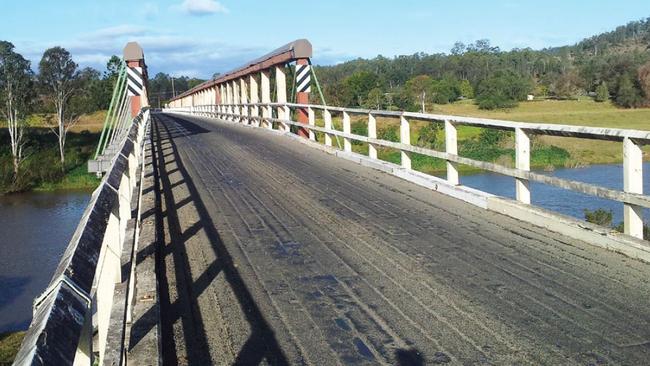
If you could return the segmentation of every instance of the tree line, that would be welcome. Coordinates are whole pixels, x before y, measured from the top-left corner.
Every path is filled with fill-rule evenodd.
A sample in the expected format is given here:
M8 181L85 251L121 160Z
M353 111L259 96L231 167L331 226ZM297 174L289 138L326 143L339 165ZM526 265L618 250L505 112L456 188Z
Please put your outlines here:
M108 108L121 63L117 56L110 57L104 73L92 68L80 68L68 51L61 47L52 47L44 52L38 66L38 73L32 70L30 61L17 52L13 44L7 41L0 41L0 118L7 128L9 137L9 148L13 165L13 183L19 178L21 166L29 154L28 137L26 133L28 117L33 114L42 114L46 125L56 137L61 172L65 172L66 166L65 149L69 130L77 123L81 115L99 110L104 110Z
M560 99L570 99L587 94L600 102L610 100L617 105L627 108L650 106L650 18L619 27L613 31L586 39L572 46L534 50L529 48L504 51L492 45L489 40L479 40L470 44L456 43L449 53L431 54L419 53L391 58L381 56L371 59L359 59L332 66L317 66L315 70L323 86L323 93L328 104L355 107L386 109L424 110L427 103L450 103L463 98L473 98L480 108L486 109L514 107L529 95Z

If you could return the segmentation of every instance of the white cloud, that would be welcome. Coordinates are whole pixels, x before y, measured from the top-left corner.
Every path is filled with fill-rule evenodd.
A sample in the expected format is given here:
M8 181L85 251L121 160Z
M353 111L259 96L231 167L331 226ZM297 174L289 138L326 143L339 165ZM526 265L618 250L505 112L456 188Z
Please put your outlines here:
M159 8L158 4L150 2L147 2L143 4L141 11L143 15L147 18L152 18L159 14Z
M205 15L217 13L228 13L228 9L217 1L213 0L184 0L182 4L178 7L183 11L188 14L193 15Z

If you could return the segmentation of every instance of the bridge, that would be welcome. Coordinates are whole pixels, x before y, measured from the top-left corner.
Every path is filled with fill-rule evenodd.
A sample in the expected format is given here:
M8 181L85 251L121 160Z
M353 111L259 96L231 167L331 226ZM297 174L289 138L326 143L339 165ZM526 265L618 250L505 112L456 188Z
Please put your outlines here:
M15 365L70 364L134 365L175 364L383 364L416 365L430 364L641 365L650 361L650 285L650 244L643 239L643 210L650 207L650 197L643 194L642 146L650 142L650 131L529 123L408 112L354 109L310 103L311 88L318 86L311 69L312 46L300 39L173 98L162 111L147 108L145 55L135 43L125 48L125 61L95 159L88 166L103 176L47 290L34 302L34 317L18 355ZM619 142L624 153L623 191L558 178L530 170L531 137L538 134ZM624 207L624 234L532 206L530 182L537 182L620 202ZM515 168L459 156L457 127L466 125L514 132L516 143ZM461 185L459 163L512 177L517 199L499 197ZM412 145L410 135L415 124L440 123L445 133L444 152ZM417 154L445 160L447 172L445 179L413 170L411 160ZM399 125L399 141L378 138L378 124ZM393 149L400 152L399 165L378 159L380 149ZM352 120L365 122L367 136L352 132Z

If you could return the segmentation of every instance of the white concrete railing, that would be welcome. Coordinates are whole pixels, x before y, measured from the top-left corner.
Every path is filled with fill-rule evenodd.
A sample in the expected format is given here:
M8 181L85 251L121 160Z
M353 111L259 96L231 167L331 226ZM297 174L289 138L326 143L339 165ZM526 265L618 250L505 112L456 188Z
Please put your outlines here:
M325 145L332 146L332 137L338 136L344 139L343 151L352 152L352 140L369 143L369 158L377 159L377 146L395 149L401 151L401 167L411 170L410 152L446 160L447 180L451 185L459 185L458 163L513 177L515 181L517 201L528 205L531 201L530 180L586 194L624 203L624 220L625 234L643 239L643 208L650 208L650 196L643 194L642 146L650 143L650 131L633 130L552 124L530 123L446 115L345 108L316 105L285 103L245 103L238 104L204 105L167 109L167 110L220 118L272 129L275 121L281 130L288 133L290 124L307 129L311 140L315 140L314 130L325 134ZM531 135L547 135L617 141L622 142L624 162L623 191L555 177L530 171ZM458 155L457 125L465 125L511 131L515 133L516 162L514 168L464 157ZM410 120L444 124L445 140L445 152L410 145ZM400 118L400 143L378 139L376 117ZM368 136L351 134L351 115L366 115L368 119ZM309 125L290 120L291 110L307 110ZM339 113L342 117L343 131L334 130L332 123L332 113ZM315 126L316 111L320 112L324 123L324 127Z
M124 324L130 320L130 306L133 294L135 255L139 229L139 205L146 136L149 123L149 112L145 111L133 120L128 133L123 139L107 173L92 195L91 199L46 291L34 301L33 319L13 365L71 365L120 364L124 356L123 341ZM99 350L93 350L93 337L95 333ZM98 361L94 351L99 353ZM138 214L132 217L135 210Z

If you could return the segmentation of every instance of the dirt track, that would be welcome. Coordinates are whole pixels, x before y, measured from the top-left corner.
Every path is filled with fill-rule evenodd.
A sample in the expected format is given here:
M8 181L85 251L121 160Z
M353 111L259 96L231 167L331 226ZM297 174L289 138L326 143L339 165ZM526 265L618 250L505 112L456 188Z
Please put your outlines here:
M155 168L162 209L158 216L163 356L165 364L380 364L515 364L580 365L617 364L642 365L650 363L650 266L472 206L374 170L308 148L284 136L213 120L153 113Z

